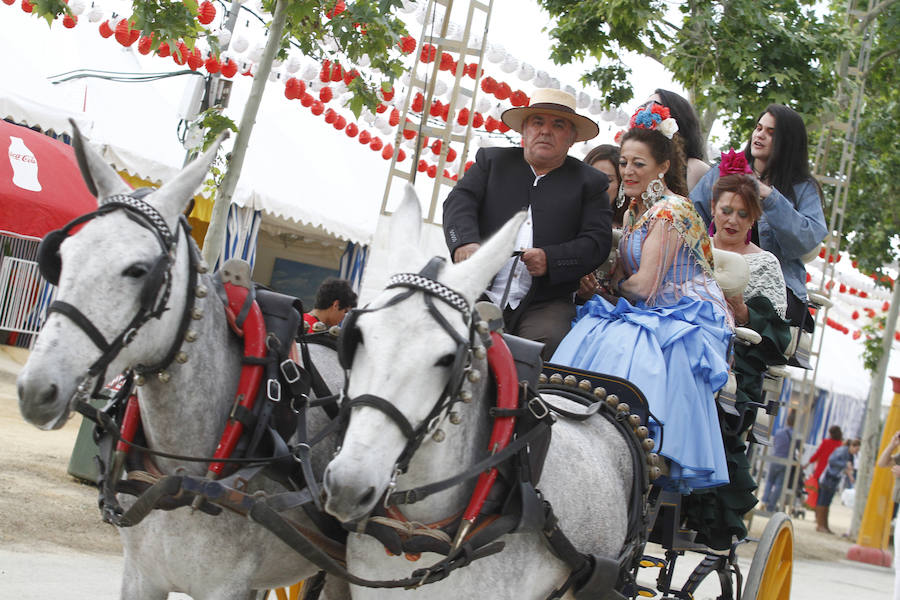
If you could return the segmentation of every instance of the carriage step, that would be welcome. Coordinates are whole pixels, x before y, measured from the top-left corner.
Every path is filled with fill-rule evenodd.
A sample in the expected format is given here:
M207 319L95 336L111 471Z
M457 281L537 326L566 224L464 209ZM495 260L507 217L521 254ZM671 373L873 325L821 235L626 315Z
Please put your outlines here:
M651 588L649 588L642 586L636 585L635 587L637 594L637 596L641 597L645 597L652 598L656 596L656 591Z
M645 567L665 568L666 564L664 560L655 557L649 556L642 556L639 564L641 567Z

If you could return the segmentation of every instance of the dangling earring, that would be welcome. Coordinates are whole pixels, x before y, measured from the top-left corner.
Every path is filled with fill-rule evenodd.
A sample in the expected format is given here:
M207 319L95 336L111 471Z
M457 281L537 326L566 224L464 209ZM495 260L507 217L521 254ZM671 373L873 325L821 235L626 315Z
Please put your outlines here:
M654 204L662 198L665 190L665 186L663 181L664 173L660 173L657 178L653 179L648 185L646 191L641 194L642 199L644 200L648 208Z
M623 206L625 201L624 182L620 182L616 198L615 205L618 210Z
M708 234L710 238L714 237L715 233L716 230L714 221L711 221L708 228Z

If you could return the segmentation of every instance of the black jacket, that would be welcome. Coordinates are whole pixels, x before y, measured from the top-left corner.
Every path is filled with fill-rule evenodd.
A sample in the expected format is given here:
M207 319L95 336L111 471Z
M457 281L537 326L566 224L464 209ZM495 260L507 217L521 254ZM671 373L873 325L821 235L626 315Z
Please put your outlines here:
M526 302L569 297L578 287L579 279L599 266L608 256L611 243L611 211L607 194L608 180L605 174L570 156L557 168L548 173L533 186L535 177L522 148L482 148L477 152L475 162L449 194L443 205L443 229L451 257L457 247L474 242L481 243L502 227L517 212L531 206L533 219L533 246L545 250L548 269L547 275L535 278Z

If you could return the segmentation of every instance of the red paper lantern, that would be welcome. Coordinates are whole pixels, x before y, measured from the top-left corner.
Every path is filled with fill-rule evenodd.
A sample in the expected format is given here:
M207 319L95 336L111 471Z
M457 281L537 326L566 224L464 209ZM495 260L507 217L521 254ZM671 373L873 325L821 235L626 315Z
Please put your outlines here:
M854 269L858 268L858 261L854 260L850 262L852 263L851 264Z
M491 132L495 131L499 125L499 121L492 116L488 116L485 120L484 125L486 131Z
M187 48L183 41L179 41L176 46L172 53L172 57L174 62L179 65L184 65L187 59L188 53Z
M152 33L151 36L142 36L139 40L137 48L139 53L143 55L146 55L150 53L152 44Z
M342 67L339 63L336 62L332 64L331 71L331 75L330 80L333 82L339 82L343 80L344 75L344 71Z
M318 100L314 100L310 108L312 114L317 116L321 115L324 111L324 104Z
M325 111L324 119L326 123L332 124L336 121L338 114L332 109L330 108Z
M465 65L464 72L466 75L475 80L477 73L477 67L478 67L477 63L469 63Z
M388 105L384 103L380 103L376 108L376 113L381 114L383 113L388 109Z
M415 96L411 105L411 108L413 111L418 113L423 111L424 105L424 97L421 93L417 93Z
M3 0L4 3L11 6L11 5L15 3L15 0Z
M397 151L397 156L396 161L398 162L402 162L406 159L406 155L405 151L401 148Z
M856 295L857 293L857 289L853 287L850 287L849 290L848 290L851 295Z
M359 72L355 69L345 72L343 78L345 85L349 85L355 78L359 76Z
M851 317L853 320L857 320L858 319L860 315L859 311L855 310L851 315Z
M222 64L216 56L211 55L205 62L205 67L208 73L214 74L220 72L222 68Z
M305 84L296 78L292 77L286 80L285 85L285 97L288 99L298 99L305 91Z
M391 144L386 144L382 150L381 154L383 159L390 160L393 156L394 147Z
M133 42L130 24L127 19L123 19L116 25L115 32L115 38L122 46L130 46Z
M74 15L67 15L62 19L63 26L70 29L75 27L78 21L78 17Z
M824 246L820 249L818 256L823 259L825 258L825 254L826 250Z
M451 146L449 149L448 147L447 159L446 157L447 162L452 162L456 159L457 155L457 153Z
M340 130L344 129L347 124L346 118L341 115L338 115L333 125L336 130Z
M22 0L21 7L23 11L27 13L31 13L33 10L33 4L27 0Z
M320 71L319 79L324 83L328 83L331 78L331 62L327 59L323 61L321 70Z
M511 95L511 103L516 107L523 107L528 106L530 100L528 96L522 90L518 90Z
M440 154L442 147L442 141L440 140L435 140L431 146L431 148L432 152L436 155L440 155Z
M197 19L199 23L206 25L210 24L214 19L216 15L216 7L208 0L204 0L198 7Z
M462 108L457 115L457 123L462 126L467 125L469 116L469 112L468 108Z
M498 85L496 80L489 76L482 79L481 84L481 89L486 93L490 94L494 93Z
M474 165L474 161L467 161L464 168L464 172L466 172Z
M200 67L204 65L204 60L199 49L200 48L195 47L189 54L187 59L187 63L189 67L192 71L197 71Z
M858 296L861 298L866 298L868 297L868 293L866 291L862 290L860 290Z
M406 123L403 132L403 137L408 140L412 139L416 136L416 132L411 121L408 119L406 119Z
M476 112L473 118L472 125L475 128L480 128L484 123L484 118L481 114L481 113Z
M505 133L509 131L510 131L510 127L501 121L499 121L498 124L498 129L501 133Z
M228 78L232 78L237 72L238 66L236 62L229 58L222 66L221 71L222 75Z
M427 170L428 166L427 162L423 159L420 159L417 164L417 168L418 172L424 172Z
M843 283L842 282L839 286L839 292L841 293L845 293L847 290L847 286Z
M367 144L371 141L372 135L366 130L364 130L359 133L358 141L362 144Z
M449 116L449 104L446 104L441 106L441 118L446 122Z
M429 165L427 169L427 175L432 178L435 178L436 174L436 165Z
M409 35L402 37L398 44L400 49L403 54L410 54L415 50L416 46L416 41L414 37Z
M373 151L378 151L382 149L383 143L380 137L376 136L372 138L372 139L369 145Z
M857 330L852 334L852 339L854 340L858 340L861 336L861 331Z
M436 54L436 48L431 44L426 43L422 48L420 55L420 61L424 63L430 63L434 61Z
M344 0L338 0L333 7L333 8L326 12L326 17L331 19L345 11L346 5Z
M452 55L446 52L442 52L440 58L440 70L450 70L454 62Z
M108 20L105 20L100 24L99 29L99 34L104 38L108 38L113 35L113 31L111 28Z
M867 315L870 318L874 318L876 313L874 309L870 308L865 308L864 311Z
M164 58L170 56L171 52L168 42L162 42L157 50L157 55Z
M383 87L380 89L382 98L386 101L389 101L393 99L395 91L392 85L387 91Z
M443 175L444 177L450 179L451 177L449 170L445 169L444 168Z
M899 342L900 342L900 332L895 332L894 337L895 340Z
M834 284L834 280L829 280L826 284L826 289L830 290L833 288Z
M345 131L346 135L351 138L356 136L358 132L358 126L354 123L350 123L346 125Z
M495 97L500 100L504 100L509 98L512 93L510 86L505 82L498 83L499 84L494 92Z
M324 85L319 91L319 98L321 102L326 103L330 101L333 97L333 93L330 87Z
M882 312L888 312L890 305L888 301L885 301L882 306Z
M388 119L388 123L393 127L399 125L399 112L397 108L392 109Z

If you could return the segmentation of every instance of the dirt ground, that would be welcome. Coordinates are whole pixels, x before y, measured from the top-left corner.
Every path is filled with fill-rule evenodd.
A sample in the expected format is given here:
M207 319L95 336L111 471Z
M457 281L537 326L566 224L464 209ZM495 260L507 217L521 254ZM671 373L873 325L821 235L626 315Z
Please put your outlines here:
M41 431L24 422L19 414L14 385L14 372L26 356L0 346L0 472L0 548L27 548L31 551L70 551L121 555L121 544L114 528L100 521L95 488L77 481L66 472L81 420L80 416L73 417L62 430L49 432ZM831 527L838 536L816 533L810 510L803 519L794 519L795 541L794 560L808 559L826 561L837 561L845 558L852 542L838 534L848 531L851 513L850 509L836 503L832 508ZM759 538L768 520L764 517L755 517L752 522L750 536ZM756 544L745 544L740 553L750 559Z

